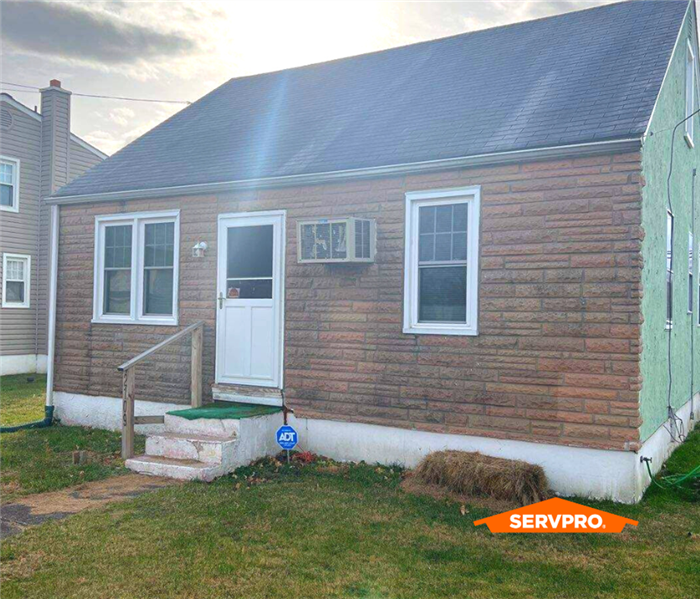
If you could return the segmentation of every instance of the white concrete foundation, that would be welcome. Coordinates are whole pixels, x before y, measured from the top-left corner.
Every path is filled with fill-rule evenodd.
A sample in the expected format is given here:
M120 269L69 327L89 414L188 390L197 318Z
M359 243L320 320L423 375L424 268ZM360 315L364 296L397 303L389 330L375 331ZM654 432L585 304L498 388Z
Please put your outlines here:
M0 356L0 376L19 374L30 374L34 373L45 374L47 371L47 355L36 354L26 354L24 355L10 355Z
M653 471L657 472L667 458L677 446L662 427L646 441L640 452L602 450L471 436L443 434L365 424L298 418L292 416L289 423L297 429L301 449L343 461L357 461L414 467L426 455L432 452L448 449L476 452L497 457L521 460L542 466L553 490L560 495L613 500L626 503L634 503L640 500L650 481L645 465L640 460L640 456L653 457ZM690 401L677 413L683 420L687 432L700 417L700 393L695 403L695 421L690 421Z
M99 396L91 396L61 392L54 392L55 417L59 419L62 424L81 426L117 431L121 431L122 409L122 398ZM135 400L135 415L162 415L169 411L186 408L188 405ZM164 424L150 424L148 425L136 425L135 429L138 434L157 432L164 430Z
M606 499L629 503L638 502L651 481L640 457L652 457L652 471L656 473L677 446L663 426L646 440L639 452L603 450L471 436L443 434L357 423L290 417L290 423L299 433L299 448L342 461L359 461L413 467L428 453L448 449L479 452L486 455L525 461L543 466L552 490L561 495ZM279 450L275 441L275 432L282 423L282 413L270 416L245 419L238 421L187 420L168 416L165 421L172 420L169 432L187 436L209 435L233 437L237 439L233 453L201 445L201 451L213 452L226 466L217 476L266 455L275 455ZM54 396L57 416L63 423L115 430L120 430L121 414L121 398L95 397L57 392ZM148 466L154 475L167 471L161 456L170 452L204 462L191 442L175 439L154 440L151 445L156 455ZM136 400L136 415L161 414L186 406ZM676 412L682 420L686 431L691 431L700 416L700 393L694 401L695 420L691 420L691 401ZM163 432L163 425L146 425L137 427L138 433Z

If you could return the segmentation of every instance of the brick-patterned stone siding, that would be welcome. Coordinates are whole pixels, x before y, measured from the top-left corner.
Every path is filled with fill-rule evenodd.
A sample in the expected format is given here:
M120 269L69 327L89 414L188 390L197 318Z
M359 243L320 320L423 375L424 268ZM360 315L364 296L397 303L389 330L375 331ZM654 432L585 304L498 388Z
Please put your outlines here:
M101 214L181 208L180 326L205 319L205 399L214 378L216 288L217 214L232 212L287 209L287 233L285 320L285 394L297 416L370 423L432 431L604 448L636 448L638 440L641 206L640 158L638 153L474 168L442 173L203 196L62 207L61 212L57 338L56 390L93 395L120 396L120 378L115 366L176 331L174 327L92 324L94 217ZM479 336L471 337L402 334L405 191L482 185ZM369 265L300 265L296 258L296 221L302 217L357 216L377 218L377 263ZM136 398L188 401L189 347L185 344L167 351L139 369ZM210 245L205 259L191 258L191 247L201 240Z

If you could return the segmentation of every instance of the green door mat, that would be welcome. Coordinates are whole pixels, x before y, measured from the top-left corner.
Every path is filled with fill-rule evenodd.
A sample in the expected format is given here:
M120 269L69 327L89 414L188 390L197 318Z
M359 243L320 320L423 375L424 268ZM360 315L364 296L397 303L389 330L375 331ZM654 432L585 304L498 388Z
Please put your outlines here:
M219 401L201 407L170 411L167 414L184 418L189 420L204 419L241 419L272 414L282 411L282 407L232 402L223 402Z

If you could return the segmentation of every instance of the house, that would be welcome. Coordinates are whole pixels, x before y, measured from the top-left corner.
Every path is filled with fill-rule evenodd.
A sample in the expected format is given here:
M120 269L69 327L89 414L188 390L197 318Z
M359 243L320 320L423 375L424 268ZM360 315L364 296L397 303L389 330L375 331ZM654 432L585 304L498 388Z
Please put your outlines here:
M36 372L46 372L47 350L47 293L49 208L40 201L106 158L104 154L70 131L70 92L62 88L59 80L52 80L47 88L41 90L41 112L29 108L5 93L0 94L0 240L2 295L0 307L0 375Z
M247 459L274 450L274 430L285 418L298 430L300 447L338 459L413 465L426 453L448 447L540 463L556 492L636 502L649 482L642 456L657 470L700 415L700 278L697 272L700 207L696 207L699 158L697 13L693 2L620 3L289 70L232 79L51 196L55 268L48 400L64 422L109 428L153 426L146 457L127 462L139 471L206 478L218 473L205 464L235 446ZM190 400L197 411L178 412Z

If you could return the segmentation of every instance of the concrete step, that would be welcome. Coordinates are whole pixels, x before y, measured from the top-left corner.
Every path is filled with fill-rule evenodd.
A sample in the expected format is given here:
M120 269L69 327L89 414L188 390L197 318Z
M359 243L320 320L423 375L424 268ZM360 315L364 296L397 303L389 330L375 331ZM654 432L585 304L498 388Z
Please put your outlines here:
M143 455L126 460L125 464L128 469L147 475L159 476L182 480L199 480L209 482L225 473L225 468L195 460L185 459L176 459L157 456Z
M212 386L212 395L214 400L221 401L228 401L244 403L251 403L260 405L283 406L283 400L281 390L277 388L248 386L244 385L218 384Z
M230 459L231 453L235 451L235 447L238 441L237 437L233 437L186 433L167 432L148 436L146 442L146 455L186 460L192 460L215 465L221 464Z
M240 426L240 421L233 419L219 419L203 418L192 420L184 418L171 414L166 414L164 422L166 432L188 435L198 436L202 435L209 436L232 438L239 436Z

